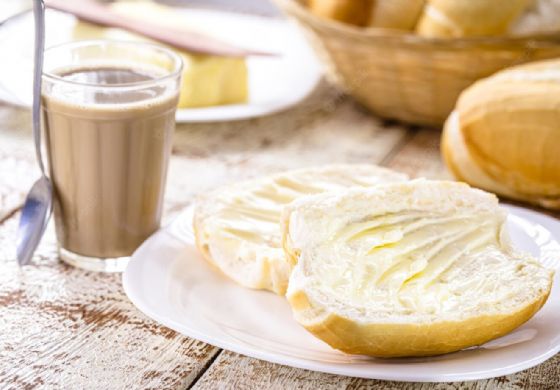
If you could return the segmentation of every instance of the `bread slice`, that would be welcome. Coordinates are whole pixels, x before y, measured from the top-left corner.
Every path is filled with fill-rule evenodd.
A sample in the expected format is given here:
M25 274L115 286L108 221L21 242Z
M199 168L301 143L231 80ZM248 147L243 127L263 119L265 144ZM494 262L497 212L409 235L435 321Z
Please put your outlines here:
M340 190L355 186L366 187L389 181L402 181L408 179L405 175L372 165L330 165L285 172L271 176L239 183L218 189L200 198L196 203L193 221L197 245L204 257L220 269L226 275L241 285L251 288L269 290L284 295L291 269L285 258L281 245L280 219L283 206L302 196L333 190Z
M318 195L299 200L286 207L283 217L283 245L290 261L294 266L286 295L292 308L296 320L316 336L335 348L348 353L385 357L437 355L481 344L510 332L533 316L545 302L550 292L553 273L527 254L518 252L511 247L504 227L506 216L494 195L454 182L417 180L378 186L370 189L353 189L342 193Z

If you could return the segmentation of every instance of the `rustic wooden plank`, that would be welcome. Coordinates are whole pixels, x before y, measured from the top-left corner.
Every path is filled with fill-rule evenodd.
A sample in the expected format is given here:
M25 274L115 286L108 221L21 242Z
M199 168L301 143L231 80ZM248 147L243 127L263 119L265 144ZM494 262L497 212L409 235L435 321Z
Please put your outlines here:
M57 258L54 233L51 225L34 259L34 265L19 269L14 259L13 244L18 214L0 226L0 382L3 388L23 389L36 387L77 389L84 388L184 388L196 377L219 349L185 337L152 321L140 313L127 299L122 289L121 275L87 272L62 264Z
M423 128L416 131L405 145L392 156L389 160L385 161L386 165L391 168L408 174L412 177L424 177L432 179L451 179L451 176L447 170L440 156L440 141L441 133L439 129Z
M13 213L22 203L25 197L27 191L35 180L39 177L39 172L35 165L32 144L30 140L30 128L31 118L28 111L24 110L7 107L0 104L0 184L0 222Z
M396 125L387 127L351 102L343 100L339 102L323 103L327 108L316 111L317 115L311 122L306 121L300 108L294 109L297 113L290 111L268 117L234 123L229 127L222 124L184 124L177 127L174 143L174 157L171 161L166 198L171 207L170 212L176 212L192 201L197 194L223 184L287 169L332 163L379 163L406 135L406 127ZM294 121L294 116L302 116Z
M234 389L238 390L261 389L279 390L288 389L312 389L331 390L347 388L352 379L348 377L326 374L283 366L247 357L228 351L223 351L192 388L193 390Z
M305 106L267 117L244 121L210 124L178 124L174 140L174 153L190 159L211 160L235 164L250 159L260 166L264 164L265 168L263 172L272 166L280 169L332 162L378 162L406 135L406 128L398 125L384 126L382 122L370 116L349 100L328 100L324 102L317 102L307 111Z
M0 227L0 348L0 387L17 389L34 387L38 385L53 388L124 388L138 385L147 388L185 388L198 376L219 349L178 334L145 317L128 301L122 289L120 275L86 272L62 264L58 260L52 222L34 259L34 265L21 270L16 266L14 248L15 232L19 216L17 212ZM0 194L8 194L0 199L0 216L8 216L20 207L26 192L38 173L31 150L24 146L30 144L30 137L12 137L3 132L0 156ZM172 188L175 180L169 180Z
M238 153L249 153L260 150L264 151L273 144L279 145L293 138L303 138L300 131L311 124L337 114L337 108L342 104L347 103L347 99L343 98L335 89L323 81L310 96L294 107L271 115L244 120L203 123L191 123L177 124L177 130L174 137L174 153L201 158L215 157Z
M485 380L477 381L445 383L409 383L386 381L374 381L355 378L351 381L348 388L353 389L398 389L441 390L453 390L457 389L474 390L491 390L495 389L510 390L522 390L526 389L537 390L557 390L560 376L560 354L557 355L545 362L531 369L514 374Z
M251 389L299 389L303 390L308 389L336 390L340 389L389 390L489 390L497 389L512 390L534 389L557 390L560 373L560 354L533 369L516 374L482 381L443 383L398 382L392 381L367 380L322 373L283 366L254 359L227 351L223 351L195 385L192 388L196 390L215 389L234 389L238 390Z

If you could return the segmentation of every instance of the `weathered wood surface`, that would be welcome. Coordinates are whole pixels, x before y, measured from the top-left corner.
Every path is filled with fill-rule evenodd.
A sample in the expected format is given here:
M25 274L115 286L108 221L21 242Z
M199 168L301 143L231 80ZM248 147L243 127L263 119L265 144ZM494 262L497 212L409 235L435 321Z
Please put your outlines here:
M182 336L155 323L138 312L127 299L122 289L120 275L91 273L73 268L58 262L53 226L51 225L34 258L34 265L19 269L15 261L15 235L19 214L17 210L23 202L26 192L39 174L35 164L29 128L30 118L28 113L0 106L0 220L4 222L0 226L0 389L45 388L85 389L140 388L185 388L205 369L208 361L218 352L217 348Z
M446 383L414 383L371 380L339 376L292 368L250 358L227 351L223 351L209 368L196 383L193 389L199 390L226 389L238 390L261 389L279 390L290 389L312 390L316 389L327 390L471 390L489 390L500 389L504 390L543 389L557 390L560 373L560 354L537 367L517 374L479 381Z
M25 196L27 190L39 174L34 162L34 154L29 137L29 124L31 120L29 113L26 111L18 109L0 109L0 213L0 222L19 208Z
M317 388L426 389L557 388L560 380L559 355L534 369L508 377L465 384L414 384L362 380L295 369L260 361L216 348L180 335L155 323L138 312L127 299L120 284L120 276L91 273L65 266L58 261L52 225L34 259L36 265L20 270L14 261L14 240L19 208L29 187L38 174L34 162L27 112L0 105L0 388L66 388L70 389L157 388L179 389L193 387L206 389ZM223 183L282 169L331 162L362 162L379 163L415 176L448 177L439 157L439 131L425 129L411 129L376 119L326 86L322 86L311 98L297 108L264 118L230 123L178 126L170 169L165 209L167 219L190 203L197 194Z
M107 389L131 387L154 388L182 388L191 383L204 368L206 363L218 350L211 346L182 336L149 320L138 312L125 297L120 280L120 275L92 273L72 268L58 262L53 232L49 232L34 259L36 265L20 270L15 263L12 251L17 220L12 218L0 227L1 249L0 270L0 388L19 389L39 387L65 389Z

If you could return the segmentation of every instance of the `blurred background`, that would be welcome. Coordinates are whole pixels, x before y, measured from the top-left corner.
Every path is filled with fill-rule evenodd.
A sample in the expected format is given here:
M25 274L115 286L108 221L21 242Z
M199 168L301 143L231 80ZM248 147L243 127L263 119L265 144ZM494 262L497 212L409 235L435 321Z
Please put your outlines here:
M271 16L275 16L279 15L278 9L267 0L155 0L159 3L173 6L184 7L191 7L214 8L237 12L246 12L263 15ZM3 21L12 16L25 10L31 9L31 0L3 0L0 4L0 19ZM106 3L113 2L110 0L101 0Z
M294 129L304 123L311 123L317 112L333 114L341 102L387 128L395 124L410 130L418 127L445 130L441 138L443 155L455 178L505 196L558 209L559 173L560 153L556 135L559 120L556 100L560 51L560 0L518 0L495 2L476 1L392 0L130 0L106 2L112 12L137 24L195 32L252 53L238 58L210 51L202 53L180 50L186 65L177 116L178 129L188 123L191 137L199 129L203 138L212 136L199 124L208 123L215 129L221 127L240 137L242 127L253 126L258 137L267 132L267 141L283 136L273 116L283 113ZM33 23L30 0L1 0L0 5L0 47L5 57L0 63L0 101L20 107L30 107ZM119 29L92 25L66 13L48 9L46 37L47 46L73 40L105 38L143 40L147 37ZM520 71L513 69L513 76L500 76L485 83L475 83L506 69L535 62ZM479 150L462 140L468 130L475 132ZM529 133L541 145L530 148L523 142ZM91 0L58 3L79 8ZM311 161L322 162L329 159L318 151ZM248 131L243 129L245 144L252 142ZM343 139L350 143L349 129L344 129ZM264 124L240 123L259 118ZM354 145L355 150L368 149L366 144ZM190 140L178 148L193 148ZM457 130L460 122L470 124ZM254 52L265 52L273 55L264 56ZM306 148L304 153L311 154L313 148ZM499 173L491 172L498 165ZM176 137L178 144L183 134Z

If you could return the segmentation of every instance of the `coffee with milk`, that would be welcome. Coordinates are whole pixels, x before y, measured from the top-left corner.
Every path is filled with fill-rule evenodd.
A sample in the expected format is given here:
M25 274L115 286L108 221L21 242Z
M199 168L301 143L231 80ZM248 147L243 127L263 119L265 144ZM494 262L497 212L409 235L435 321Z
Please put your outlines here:
M55 214L57 235L61 249L82 256L98 258L117 258L131 255L136 248L159 227L169 154L171 149L175 110L178 100L178 91L171 92L155 83L148 87L138 87L162 76L153 70L114 65L65 68L53 73L67 85L77 84L78 95L53 88L43 93L43 120L51 176L55 192Z

